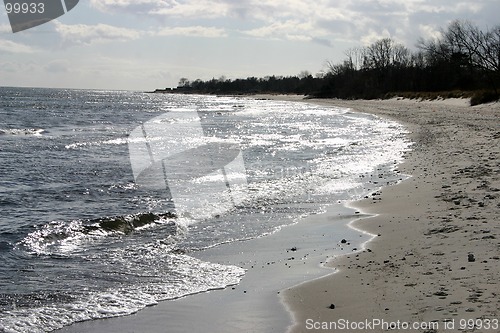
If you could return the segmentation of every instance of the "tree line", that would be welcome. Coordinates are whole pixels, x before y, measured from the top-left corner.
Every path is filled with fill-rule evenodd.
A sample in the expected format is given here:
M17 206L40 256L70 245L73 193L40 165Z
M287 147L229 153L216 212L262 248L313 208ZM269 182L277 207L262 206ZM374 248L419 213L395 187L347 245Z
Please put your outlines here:
M177 88L166 91L192 93L221 94L254 94L258 93L301 94L319 98L363 99L384 98L400 95L412 97L449 94L455 92L472 98L472 103L476 104L499 99L500 75L500 25L483 31L470 22L457 20L441 31L441 37L434 39L418 39L417 50L413 51L389 38L381 39L368 46L350 49L345 52L346 58L339 63L327 62L327 72L313 76L306 71L296 76L269 76L262 78L251 77L244 79L229 80L223 77L206 81L199 80L191 81L185 78L181 79ZM161 93L166 90L156 90Z

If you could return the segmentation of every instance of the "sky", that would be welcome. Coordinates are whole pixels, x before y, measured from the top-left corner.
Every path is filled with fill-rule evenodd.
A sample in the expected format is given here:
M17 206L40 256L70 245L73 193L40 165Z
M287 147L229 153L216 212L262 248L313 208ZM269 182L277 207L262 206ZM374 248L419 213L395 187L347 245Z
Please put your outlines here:
M316 0L312 1L290 0L214 0L81 0L76 7L57 19L29 30L13 33L4 7L0 5L0 86L133 90L145 91L177 86L180 78L197 79L263 77L269 75L297 75L306 70L314 75L325 70L327 62L341 62L345 57L345 51L353 47L366 46L381 38L389 37L413 50L419 37L427 39L439 37L440 30L456 19L468 20L485 30L500 24L500 1L496 0L377 0Z

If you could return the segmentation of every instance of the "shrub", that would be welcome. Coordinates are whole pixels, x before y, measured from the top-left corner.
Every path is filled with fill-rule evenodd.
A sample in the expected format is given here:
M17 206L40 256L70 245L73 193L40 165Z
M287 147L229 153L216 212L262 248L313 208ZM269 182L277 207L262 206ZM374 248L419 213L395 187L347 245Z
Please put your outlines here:
M470 105L473 106L486 103L497 101L499 100L500 96L499 94L493 91L487 90L482 90L474 93L470 101Z

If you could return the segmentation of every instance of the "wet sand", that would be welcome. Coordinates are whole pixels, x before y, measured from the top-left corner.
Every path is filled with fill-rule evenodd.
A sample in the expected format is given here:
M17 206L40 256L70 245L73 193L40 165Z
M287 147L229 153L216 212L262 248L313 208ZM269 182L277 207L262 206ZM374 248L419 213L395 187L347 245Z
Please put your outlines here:
M292 225L282 228L279 232L252 240L230 243L190 254L201 260L239 266L246 270L246 274L238 285L169 301L165 301L130 316L84 322L75 324L57 331L67 333L96 332L117 333L142 332L151 333L180 332L218 333L249 332L285 332L292 321L292 315L282 303L281 291L302 282L318 278L335 271L323 266L328 258L337 254L352 253L354 248L371 239L371 235L360 233L347 227L347 223L362 216L356 210L336 204L329 207L326 212L309 216ZM342 244L342 239L356 239L350 244Z

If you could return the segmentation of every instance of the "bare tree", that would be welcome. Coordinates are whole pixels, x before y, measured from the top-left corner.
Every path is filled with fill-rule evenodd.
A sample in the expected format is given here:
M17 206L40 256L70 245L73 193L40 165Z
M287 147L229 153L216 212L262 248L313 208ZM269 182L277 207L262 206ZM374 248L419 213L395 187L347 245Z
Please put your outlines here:
M344 62L339 64L336 64L330 61L327 62L328 72L328 73L332 75L337 76L343 75L355 70L351 61L347 60L344 60Z
M365 52L363 48L356 47L354 48L349 49L344 53L347 57L347 61L350 63L352 68L356 70L360 70L362 67L364 59L364 54Z
M298 75L298 78L301 79L302 79L312 76L312 75L309 71L305 70L301 71Z
M455 20L449 25L447 30L442 32L443 38L439 40L434 40L428 41L420 40L418 44L419 48L425 51L428 58L431 61L436 58L449 59L454 55L460 54L466 57L471 66L489 71L500 72L500 25L488 31L484 32L468 21Z
M404 67L409 67L412 63L412 56L411 51L404 46L405 45L395 43L392 39L388 38L379 40L365 48L360 53L363 58L363 68L368 69L385 69L391 66Z
M391 63L393 43L392 39L388 38L383 39L379 40L367 47L365 50L364 60L363 67L367 69L384 69L388 67Z
M420 40L418 46L425 54L427 63L431 65L446 61L466 66L472 70L474 69L483 71L487 77L493 89L496 90L496 82L500 74L500 26L497 26L485 32L480 30L478 27L467 21L456 20L451 23L446 30L442 30L442 39L428 41Z
M189 79L188 79L184 77L180 79L178 85L180 87L187 87L191 84L190 83Z
M486 33L485 38L485 42L486 46L484 49L485 56L487 60L486 63L488 63L492 70L496 71L500 76L500 24Z
M399 67L408 67L412 65L413 60L411 51L403 45L401 44L395 44L392 49L392 65Z

